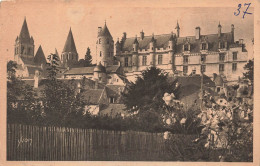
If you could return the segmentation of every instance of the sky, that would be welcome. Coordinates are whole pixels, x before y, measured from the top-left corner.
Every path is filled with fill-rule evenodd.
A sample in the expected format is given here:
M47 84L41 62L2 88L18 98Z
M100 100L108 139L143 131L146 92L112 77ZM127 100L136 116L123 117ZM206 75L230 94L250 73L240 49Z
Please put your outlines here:
M104 26L105 20L115 42L122 37L122 33L126 32L128 37L139 36L142 29L146 35L154 35L176 32L175 27L178 19L180 27L180 36L191 36L195 35L195 27L200 26L202 35L217 33L217 27L220 20L222 27L222 32L231 32L231 24L235 24L235 41L241 38L245 41L249 53L249 57L252 57L252 40L254 36L254 15L246 15L243 20L241 15L235 16L236 7L213 7L194 8L180 7L176 8L171 6L155 7L140 7L131 5L126 7L121 5L101 5L101 1L93 2L95 1L52 1L44 2L37 1L33 2L23 1L10 1L12 2L1 3L0 12L0 30L1 54L5 54L6 60L14 59L14 45L16 37L19 35L25 16L26 18L30 34L34 38L35 50L35 54L40 44L42 46L45 56L55 52L55 47L61 55L70 27L71 27L79 57L83 58L89 46L95 63L95 48L97 37L97 31L99 26ZM254 12L253 8L249 8L248 12Z

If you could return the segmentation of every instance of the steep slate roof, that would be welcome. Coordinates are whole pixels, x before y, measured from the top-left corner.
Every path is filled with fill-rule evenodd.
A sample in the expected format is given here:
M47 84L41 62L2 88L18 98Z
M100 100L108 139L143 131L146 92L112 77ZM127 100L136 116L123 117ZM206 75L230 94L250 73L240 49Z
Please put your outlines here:
M30 42L30 36L26 20L26 18L25 18L23 23L22 28L19 35L19 38L21 42Z
M115 65L111 65L113 66L108 66L106 67L106 71L109 73L116 73L120 67L121 66Z
M77 75L75 74L79 75L88 74L93 74L93 73L95 66L90 66L92 67L84 67L76 68L72 68L64 73L66 75L71 75L69 74L73 75Z
M35 65L33 58L32 60L21 56L22 57L20 57L24 64L27 65Z
M102 31L98 33L98 37L105 36L107 36L112 37L106 25L106 22L104 26L101 30Z
M38 49L34 58L34 63L37 65L46 64L47 62L44 54L42 49L41 44Z
M177 79L177 81L180 85L181 87L185 86L190 85L192 84L200 87L201 85L201 76L199 75L196 75L192 76L179 76L173 79ZM215 87L215 83L208 77L209 76L203 75L203 85L209 87Z
M65 44L63 51L64 52L72 52L77 53L77 52L73 36L71 29L72 28L70 28L68 36L66 41Z
M37 70L41 71L43 70L39 67L35 66L27 66L27 67L29 74L35 74L36 69Z
M121 101L120 102L121 93L125 88L124 86L120 85L106 85L106 90L108 98L109 97L114 97L116 99L116 103L120 103Z
M154 35L155 43L155 47L158 48L166 48L168 46L168 42L170 39L172 35L171 32L170 34L156 35ZM150 36L146 36L142 39L139 37L137 37L137 40L139 44L139 49L148 49L149 47L149 45L152 40L153 36L152 35ZM132 37L134 38L128 38L123 42L122 46L122 50L125 51L132 51L133 45L136 39L136 37Z
M218 44L219 40L223 41L227 41L228 43L228 47L231 43L232 39L232 33L230 32L228 33L222 33L220 38L219 39L218 34L200 35L200 39L196 39L195 36L181 37L177 38L176 52L178 53L182 53L183 51L183 46L186 42L187 41L191 44L190 51L192 53L199 53L200 51L200 45L202 41L206 41L208 44L208 51L218 51L219 46Z
M83 92L83 96L86 101L88 104L92 104L96 105L99 104L99 101L101 97L103 90L104 89L90 89L88 90L87 90Z

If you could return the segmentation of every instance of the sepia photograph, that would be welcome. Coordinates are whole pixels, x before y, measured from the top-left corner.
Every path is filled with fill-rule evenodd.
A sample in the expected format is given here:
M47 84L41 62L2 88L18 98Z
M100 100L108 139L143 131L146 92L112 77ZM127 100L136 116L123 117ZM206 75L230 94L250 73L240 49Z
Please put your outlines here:
M3 152L7 163L13 161L95 161L162 162L166 163L177 162L240 162L245 164L260 160L254 154L255 128L254 103L255 99L254 66L254 51L256 36L255 22L257 1L247 1L235 2L225 7L212 6L174 6L171 1L169 6L160 6L163 2L157 2L150 6L143 5L135 1L129 4L116 1L96 1L65 0L49 1L16 0L0 2L1 56L2 87L1 92L5 98L1 98L1 102L7 104L0 114L4 116L3 124L5 139L0 144L5 144Z

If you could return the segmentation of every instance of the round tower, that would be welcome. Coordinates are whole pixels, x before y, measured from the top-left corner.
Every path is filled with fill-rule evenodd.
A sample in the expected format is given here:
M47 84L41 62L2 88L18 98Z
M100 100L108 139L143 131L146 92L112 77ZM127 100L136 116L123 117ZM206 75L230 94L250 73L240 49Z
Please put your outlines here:
M106 71L105 67L101 64L101 62L98 63L94 69L94 80L95 80L102 83L106 83L107 79L106 75Z
M112 37L105 23L104 27L103 28L99 27L98 30L98 34L96 46L96 60L97 64L101 63L102 65L106 67L107 66L113 65L114 46L114 42Z
M138 50L139 44L137 39L137 35L136 37L133 44L133 50L132 63L132 67L133 71L137 71L138 67Z
M155 43L156 41L154 37L154 33L152 36L152 38L149 45L150 47L150 56L151 60L150 58L150 64L151 66L155 66Z

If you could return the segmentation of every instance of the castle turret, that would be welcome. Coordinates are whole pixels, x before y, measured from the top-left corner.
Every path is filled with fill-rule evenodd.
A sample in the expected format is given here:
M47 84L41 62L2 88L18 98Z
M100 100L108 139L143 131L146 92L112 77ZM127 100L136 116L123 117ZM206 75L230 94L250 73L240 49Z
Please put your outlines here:
M169 65L171 65L167 68L171 68L174 72L175 68L175 65L174 67L175 61L175 59L174 54L176 42L176 38L173 33L174 32L171 32L171 36L168 42L168 51L169 49L168 56L170 57L169 61Z
M26 18L25 17L19 36L18 35L15 41L14 59L18 64L20 63L19 60L20 58L25 59L28 61L29 61L33 62L34 58L34 41L32 36L30 36L26 20Z
M137 71L138 69L138 53L139 43L137 39L137 37L136 35L133 45L133 49L132 64L132 69L133 71Z
M106 71L105 67L101 64L101 62L98 63L94 69L94 80L95 80L101 83L106 83L107 79L106 75Z
M75 44L73 36L71 29L72 28L70 28L68 36L66 41L65 44L63 51L61 55L61 62L63 67L72 67L78 60L78 55Z
M114 46L114 42L112 37L107 27L106 22L103 28L100 27L98 31L98 34L96 48L96 60L97 64L101 63L102 65L106 67L106 66L113 65Z
M116 55L120 54L121 48L120 41L119 43L119 38L118 38L116 43L115 46L116 54L114 55Z
M180 28L177 20L177 24L175 28L176 30L176 34L177 32L176 36L179 37L180 35Z
M155 43L156 41L154 37L154 33L152 36L152 38L149 45L150 47L150 59L151 57L150 64L151 66L155 66Z

